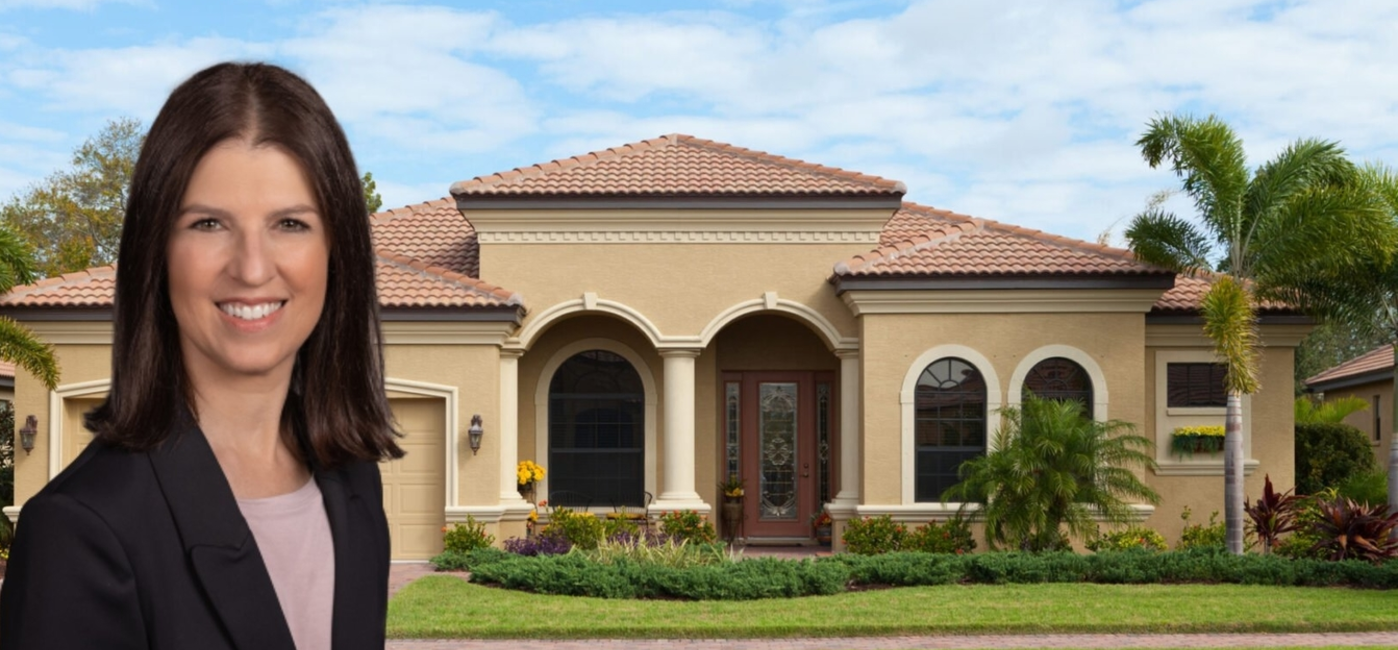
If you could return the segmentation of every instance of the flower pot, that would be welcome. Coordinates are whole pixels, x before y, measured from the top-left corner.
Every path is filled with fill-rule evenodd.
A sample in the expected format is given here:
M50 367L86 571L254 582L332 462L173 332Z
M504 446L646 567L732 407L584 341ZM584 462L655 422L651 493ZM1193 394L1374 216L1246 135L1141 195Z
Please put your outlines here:
M824 546L830 546L832 542L832 526L828 525L815 528L815 535L817 542Z
M730 541L736 537L742 522L744 510L741 498L730 501L726 501L721 504L721 515L726 536Z

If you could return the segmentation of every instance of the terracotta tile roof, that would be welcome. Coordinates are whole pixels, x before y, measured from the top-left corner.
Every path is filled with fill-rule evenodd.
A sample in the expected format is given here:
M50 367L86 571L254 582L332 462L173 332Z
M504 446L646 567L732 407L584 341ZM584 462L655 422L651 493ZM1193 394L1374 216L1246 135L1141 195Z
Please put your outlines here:
M668 197L678 196L900 196L907 191L901 182L796 160L685 135L674 134L459 182L450 187L455 197L626 196Z
M516 307L522 305L522 298L514 293L449 269L433 265L381 248L377 253L377 280L380 304L386 308L499 307Z
M376 248L391 250L430 265L452 270L471 277L479 277L479 248L475 231L457 209L454 199L445 198L374 214L371 220Z
M109 265L44 279L32 284L16 287L10 292L0 296L0 307L25 307L40 308L51 307L106 308L111 306L115 283L116 267Z
M1392 345L1384 345L1366 353L1323 371L1305 380L1304 383L1309 386L1381 371L1391 371L1394 365L1394 354Z
M380 305L385 308L496 307L519 306L523 303L518 295L450 269L428 263L382 248L377 251L376 268ZM18 287L8 294L0 296L0 307L36 308L57 307L72 308L77 307L110 308L114 294L115 268L109 266L43 280L35 284Z
M1168 275L1169 271L1137 261L1129 251L1049 234L1043 232L905 202L884 228L878 249L851 258L836 265L835 274L846 277L956 277L996 275L1029 276L1119 275Z
M16 368L15 364L8 362L0 362L0 377L13 379L15 376L15 372Z
M1174 287L1161 296L1152 310L1153 313L1186 312L1194 312L1199 309L1203 298L1211 286L1211 278L1181 274L1176 276ZM1288 305L1273 301L1261 301L1258 305L1259 313L1293 313L1296 311Z

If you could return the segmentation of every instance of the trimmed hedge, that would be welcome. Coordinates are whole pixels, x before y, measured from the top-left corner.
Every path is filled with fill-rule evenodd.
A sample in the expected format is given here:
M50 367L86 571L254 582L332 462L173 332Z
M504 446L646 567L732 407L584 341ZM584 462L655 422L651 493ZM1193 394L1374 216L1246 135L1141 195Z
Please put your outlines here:
M849 578L848 568L836 563L762 558L679 569L662 565L642 564L624 559L608 564L594 562L577 553L561 556L512 557L474 566L471 581L538 593L609 598L677 598L697 600L745 600L834 594L844 590Z
M1218 549L1202 548L1183 551L1149 552L1138 550L1081 555L1069 552L1033 554L1012 552L962 555L903 552L871 556L844 554L811 562L761 558L682 568L620 560L611 564L593 562L579 554L531 557L485 552L433 559L440 569L444 561L472 568L472 581L538 593L609 598L671 598L693 600L744 600L834 594L853 586L920 586L961 584L1074 583L1137 584L1223 583L1280 586L1343 586L1384 589L1398 588L1398 560L1379 566L1355 561L1335 562L1264 555L1235 556Z
M1298 424L1295 428L1295 464L1296 490L1298 494L1311 495L1329 487L1337 487L1353 476L1372 471L1377 467L1372 446L1364 433L1353 427L1342 423L1317 423L1313 424Z

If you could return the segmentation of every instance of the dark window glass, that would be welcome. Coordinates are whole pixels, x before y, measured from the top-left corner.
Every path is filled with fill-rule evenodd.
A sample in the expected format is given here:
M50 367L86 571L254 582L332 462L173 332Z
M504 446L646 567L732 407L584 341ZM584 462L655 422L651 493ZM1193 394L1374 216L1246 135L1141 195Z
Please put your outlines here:
M573 356L560 367L551 381L548 413L550 505L581 507L591 505L644 507L644 390L638 373L623 357L607 351L593 350Z
M1169 363L1167 367L1167 407L1226 407L1226 393L1224 387L1225 365L1213 363Z
M1042 399L1065 400L1077 401L1082 407L1084 415L1092 417L1093 387L1086 371L1077 363L1066 358L1056 357L1043 360L1034 365L1026 376L1023 387L1023 396L1032 394Z
M985 454L987 433L987 389L983 378L976 368L962 359L949 357L937 360L925 368L918 380L915 395L915 446L916 454L915 483L915 499L920 502L939 501L943 491L958 482L957 471L963 462Z
M1381 399L1380 395L1374 395L1372 399L1373 427L1373 440L1376 442L1381 440L1381 411Z

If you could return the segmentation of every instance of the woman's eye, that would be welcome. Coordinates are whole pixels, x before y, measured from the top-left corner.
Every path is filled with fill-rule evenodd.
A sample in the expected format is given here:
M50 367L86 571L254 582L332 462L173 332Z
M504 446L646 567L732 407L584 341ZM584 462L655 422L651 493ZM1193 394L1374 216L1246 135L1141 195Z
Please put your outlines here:
M209 218L205 219L201 219L192 223L190 227L196 230L209 231L218 229L220 226L219 222L214 219Z
M280 221L279 226L282 230L293 231L300 231L309 230L309 225L302 221L295 219L288 218Z

